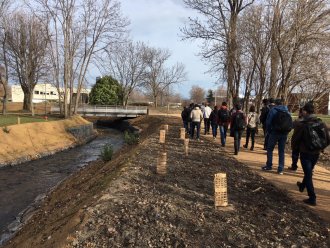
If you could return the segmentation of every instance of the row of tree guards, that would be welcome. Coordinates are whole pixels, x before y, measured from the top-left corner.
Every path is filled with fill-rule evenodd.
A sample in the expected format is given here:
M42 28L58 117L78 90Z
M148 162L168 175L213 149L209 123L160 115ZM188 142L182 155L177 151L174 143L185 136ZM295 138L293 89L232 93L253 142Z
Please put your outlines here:
M214 191L215 201L214 199L216 209L228 206L227 188L227 184L226 173L217 173L214 177ZM157 159L157 174L162 175L167 174L166 166L167 162L166 141L166 135L169 132L168 125L164 125L162 130L160 130L160 134L159 141L160 144ZM189 153L189 139L185 139L185 128L181 128L180 139L184 140L183 149L184 156L188 157Z

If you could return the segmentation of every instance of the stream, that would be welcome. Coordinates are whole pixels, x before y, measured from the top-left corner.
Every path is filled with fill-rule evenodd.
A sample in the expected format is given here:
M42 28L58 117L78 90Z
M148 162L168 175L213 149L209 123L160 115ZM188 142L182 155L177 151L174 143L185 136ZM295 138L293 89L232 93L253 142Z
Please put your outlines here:
M114 129L97 129L99 136L88 144L61 152L54 155L18 165L13 167L9 166L0 168L0 237L9 224L14 221L17 215L31 204L37 196L43 193L48 189L55 186L60 182L67 178L74 173L78 171L91 161L98 159L102 149L106 143L113 145L115 151L124 145L122 133Z

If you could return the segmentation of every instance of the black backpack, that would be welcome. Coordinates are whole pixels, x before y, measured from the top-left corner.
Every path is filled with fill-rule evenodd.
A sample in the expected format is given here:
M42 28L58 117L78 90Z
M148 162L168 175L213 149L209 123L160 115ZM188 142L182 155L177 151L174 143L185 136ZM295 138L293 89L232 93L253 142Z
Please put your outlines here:
M229 111L226 109L222 109L218 112L219 114L219 118L221 122L229 122Z
M183 120L186 120L188 116L186 111L184 110L183 109L181 116Z
M283 133L287 133L291 131L292 127L292 121L291 116L288 112L284 110L280 110L276 109L277 112L273 118L272 122L273 126L273 128L276 132Z
M233 126L235 131L240 131L245 129L246 128L246 124L244 114L242 113L237 113L236 112L235 117L233 125L234 124Z
M317 150L325 149L327 146L327 137L324 125L324 123L319 122L322 120L318 119L316 121L312 123L308 123L304 124L303 128L304 130L304 143L307 149L312 151Z

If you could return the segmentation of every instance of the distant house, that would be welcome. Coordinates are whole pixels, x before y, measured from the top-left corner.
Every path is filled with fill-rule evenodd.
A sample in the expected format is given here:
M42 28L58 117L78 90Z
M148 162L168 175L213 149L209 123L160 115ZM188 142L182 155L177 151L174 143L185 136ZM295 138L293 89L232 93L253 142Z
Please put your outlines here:
M37 84L34 89L33 98L33 102L36 103L47 101L58 101L59 99L58 91L56 87L54 87L50 84ZM23 102L24 98L24 94L20 85L13 85L12 88L12 101L15 102ZM81 92L79 102L82 103L88 103L89 101L89 95L91 91L90 89L82 89ZM73 102L76 102L77 90L75 87L73 90ZM63 98L64 94L64 88L60 88L62 96ZM68 96L70 93L70 89L68 89ZM68 99L69 101L69 96Z
M287 106L289 110L291 113L298 112L300 107L311 100L306 97L305 97L300 93L291 93L288 98L288 102ZM315 107L316 107L316 113L318 114L322 114L326 115L330 114L330 102L329 104L330 99L329 94L323 94L325 95L319 99L321 100L315 101L313 102Z

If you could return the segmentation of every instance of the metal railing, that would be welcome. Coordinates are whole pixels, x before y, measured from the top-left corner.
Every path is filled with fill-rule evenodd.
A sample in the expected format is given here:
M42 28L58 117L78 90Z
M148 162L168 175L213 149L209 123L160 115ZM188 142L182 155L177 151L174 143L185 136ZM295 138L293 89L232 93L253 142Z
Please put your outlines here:
M144 106L124 106L102 105L92 105L82 104L84 105L79 105L77 109L77 113L84 116L122 116L120 115L132 116L147 115L148 113L148 108ZM61 112L60 111L60 107L58 106L52 106L51 109L51 113ZM72 107L72 111L74 111L74 107Z

